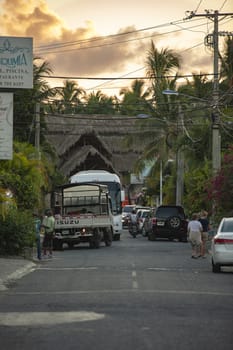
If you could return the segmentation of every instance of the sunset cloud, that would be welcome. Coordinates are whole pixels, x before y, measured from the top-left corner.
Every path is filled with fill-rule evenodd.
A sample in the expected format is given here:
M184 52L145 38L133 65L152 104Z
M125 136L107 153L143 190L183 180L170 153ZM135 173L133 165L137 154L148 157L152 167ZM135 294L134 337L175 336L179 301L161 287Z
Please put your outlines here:
M187 32L180 30L179 26L170 25L160 33L152 29L139 31L136 25L120 26L112 35L103 36L97 32L97 24L91 20L81 21L94 15L90 0L82 4L83 8L77 6L76 1L68 0L69 6L73 5L75 11L79 10L78 14L85 12L74 25L74 20L71 24L71 12L65 17L67 22L64 21L62 14L65 10L65 1L58 2L55 12L48 6L49 0L5 0L1 2L0 23L1 36L20 36L33 37L34 49L34 55L48 61L51 66L54 75L62 77L80 77L84 78L91 77L118 77L139 70L137 77L145 75L144 67L147 53L150 47L152 39L157 49L168 48L178 52L182 57L182 74L189 74L200 71L207 72L212 69L212 61L211 52L206 50L203 44L205 34L204 29L197 34L198 39L192 40L191 35L196 34L194 30ZM78 84L89 83L85 78ZM99 81L94 80L92 85L98 85ZM202 46L195 47L199 42ZM111 21L111 15L106 20ZM127 81L128 86L132 81ZM123 82L118 81L119 85Z
M74 30L67 27L61 18L60 18L50 10L44 0L5 0L2 7L2 13L0 20L1 33L14 36L29 36L34 38L34 50L35 54L49 61L55 73L65 76L83 75L88 76L97 75L101 75L112 72L115 76L124 69L127 64L131 61L139 64L143 64L142 56L138 54L146 50L147 45L139 40L130 41L136 38L140 39L141 34L133 34L125 36L116 36L105 38L99 37L95 30L91 21L87 21L85 27L79 27ZM118 33L130 32L135 30L134 26L126 28L121 28Z

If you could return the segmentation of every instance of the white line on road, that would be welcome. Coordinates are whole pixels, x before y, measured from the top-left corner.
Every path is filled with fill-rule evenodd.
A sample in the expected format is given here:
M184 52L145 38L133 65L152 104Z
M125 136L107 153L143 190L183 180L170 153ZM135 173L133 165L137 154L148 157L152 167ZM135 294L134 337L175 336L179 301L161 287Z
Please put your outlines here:
M71 290L57 291L47 291L25 292L18 292L14 290L12 292L9 290L2 294L5 294L14 296L19 295L79 295L84 294L88 295L93 294L97 295L98 294L120 294L133 292L137 293L150 294L165 294L188 295L203 295L233 297L233 292L210 291L206 291L180 290L162 290L154 289L142 290L134 288L135 289L120 289L90 290L77 290L69 291Z
M138 287L137 274L135 270L133 270L132 273L132 288L134 289L138 289Z
M47 267L40 267L36 269L39 270L44 270L59 271L76 270L96 270L99 268L95 267L63 267L59 268Z
M98 320L102 319L106 316L100 313L83 311L72 311L68 312L9 312L3 313L5 312L0 312L0 325L9 326L41 326L63 324L76 322L80 322Z

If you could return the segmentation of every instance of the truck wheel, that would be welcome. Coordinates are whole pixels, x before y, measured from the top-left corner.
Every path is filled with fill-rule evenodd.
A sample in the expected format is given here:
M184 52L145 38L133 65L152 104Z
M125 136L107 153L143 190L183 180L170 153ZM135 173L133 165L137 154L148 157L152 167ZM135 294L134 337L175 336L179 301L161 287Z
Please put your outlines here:
M98 239L97 238L94 242L94 246L97 250L100 246L100 240Z
M112 232L110 229L105 229L104 232L104 241L106 246L111 246L112 244L113 237Z
M94 246L95 248L99 248L100 246L101 239L101 235L99 229L95 229L94 235L94 239L93 243L94 241Z
M89 244L89 245L91 249L95 248L95 246L94 241L90 241Z

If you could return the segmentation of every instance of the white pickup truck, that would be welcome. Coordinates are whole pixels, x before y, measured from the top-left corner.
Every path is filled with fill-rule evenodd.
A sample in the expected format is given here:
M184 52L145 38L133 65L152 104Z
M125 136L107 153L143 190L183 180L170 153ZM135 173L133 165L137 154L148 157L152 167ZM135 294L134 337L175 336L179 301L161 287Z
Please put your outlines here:
M55 215L55 236L53 241L53 245L55 250L63 249L63 245L66 243L71 249L75 244L88 243L91 248L99 248L102 241L104 241L106 246L111 246L113 237L113 218L111 210L111 200L108 194L108 189L106 185L82 183L83 184L68 184L61 187L61 196L62 200L61 209L61 214Z

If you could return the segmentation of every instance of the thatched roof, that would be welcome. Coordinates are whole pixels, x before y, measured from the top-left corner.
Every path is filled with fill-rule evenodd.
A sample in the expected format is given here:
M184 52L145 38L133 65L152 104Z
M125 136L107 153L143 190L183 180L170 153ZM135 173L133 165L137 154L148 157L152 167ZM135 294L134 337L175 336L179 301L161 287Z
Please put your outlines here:
M45 117L47 128L46 138L55 148L59 158L59 162L58 167L64 175L69 176L80 170L97 169L101 169L119 173L118 174L132 172L134 164L142 152L143 146L140 141L135 151L135 146L130 148L125 146L125 138L130 134L134 132L133 128L136 119L124 116L94 115L51 115Z

